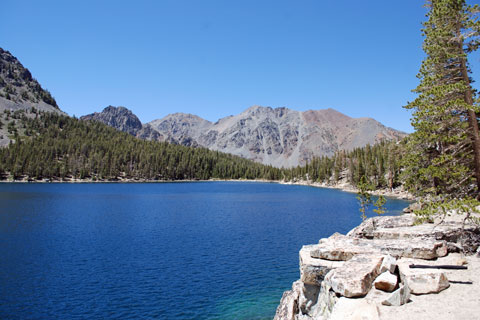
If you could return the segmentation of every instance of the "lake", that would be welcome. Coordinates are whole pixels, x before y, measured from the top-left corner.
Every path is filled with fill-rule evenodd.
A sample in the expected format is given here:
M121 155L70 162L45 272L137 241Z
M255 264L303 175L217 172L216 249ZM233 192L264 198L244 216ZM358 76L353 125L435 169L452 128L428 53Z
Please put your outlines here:
M270 183L240 182L195 182L191 183L170 183L16 184L0 183L0 319L236 319L272 319L283 291L290 289L292 282L299 278L298 252L302 245L315 243L335 232L346 233L361 222L357 201L354 194L328 189ZM398 214L408 203L401 200L387 199L388 214Z

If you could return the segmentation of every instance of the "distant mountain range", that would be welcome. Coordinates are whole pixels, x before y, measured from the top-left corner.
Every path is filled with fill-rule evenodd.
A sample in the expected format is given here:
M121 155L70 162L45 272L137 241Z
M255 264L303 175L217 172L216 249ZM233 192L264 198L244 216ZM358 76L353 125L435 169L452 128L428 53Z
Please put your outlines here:
M81 117L84 120L96 120L142 139L168 142L193 147L201 147L233 154L265 164L281 167L291 167L305 164L314 157L333 155L337 150L349 150L378 142L384 139L390 140L405 137L405 133L386 127L374 119L368 118L352 118L332 109L312 110L301 112L285 108L277 108L254 106L237 115L223 118L214 123L191 114L175 113L143 125L135 114L126 108L109 106L102 111ZM62 113L53 96L34 79L29 71L9 52L0 48L0 146L6 146L13 137L12 128L20 124L9 116L9 112L34 108L41 111ZM26 113L25 116L33 117L34 113Z
M351 118L333 109L313 110L302 112L284 108L277 108L254 106L237 115L223 118L214 123L191 114L177 113L168 115L163 118L144 124L129 110L123 107L115 107L109 106L101 112L83 116L82 120L97 120L138 137L151 140L166 141L187 146L202 147L229 153L278 167L290 167L305 164L314 157L329 156L339 150L349 150L378 142L382 140L402 139L407 134L384 126L372 118Z

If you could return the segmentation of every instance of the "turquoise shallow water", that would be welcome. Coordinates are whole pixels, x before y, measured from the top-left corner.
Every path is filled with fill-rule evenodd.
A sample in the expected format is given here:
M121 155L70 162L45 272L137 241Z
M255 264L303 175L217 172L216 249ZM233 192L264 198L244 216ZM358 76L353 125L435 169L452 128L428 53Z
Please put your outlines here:
M271 319L282 294L298 276L298 252L302 245L313 243L335 232L345 233L361 222L355 195L336 190L265 183L231 182L199 182L195 183L127 184L0 184L0 313L0 319L84 319L91 318L146 319ZM404 201L388 199L389 214L397 214L408 204Z

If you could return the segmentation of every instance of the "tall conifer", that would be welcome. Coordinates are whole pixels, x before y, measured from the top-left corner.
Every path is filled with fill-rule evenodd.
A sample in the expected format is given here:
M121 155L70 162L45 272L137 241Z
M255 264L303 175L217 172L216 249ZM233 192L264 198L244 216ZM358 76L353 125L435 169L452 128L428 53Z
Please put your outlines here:
M464 0L429 0L426 5L429 10L423 31L424 39L423 48L426 54L418 75L420 83L414 91L419 96L405 107L413 110L412 124L416 131L408 138L405 176L407 184L410 188L427 193L452 197L478 196L480 188L480 140L477 115L479 110L475 97L475 92L471 86L472 80L469 76L470 71L467 60L467 54L477 49L479 45L480 24L477 17L479 6L468 6Z

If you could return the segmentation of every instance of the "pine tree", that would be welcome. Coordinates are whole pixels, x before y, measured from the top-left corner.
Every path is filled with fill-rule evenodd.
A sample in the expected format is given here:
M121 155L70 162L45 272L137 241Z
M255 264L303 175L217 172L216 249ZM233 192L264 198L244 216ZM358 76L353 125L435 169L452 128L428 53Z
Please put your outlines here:
M441 195L445 197L465 197L471 195L477 197L480 189L480 140L477 115L479 109L475 102L475 93L472 89L467 59L467 54L477 49L479 45L480 23L477 18L478 6L468 6L464 0L429 0L426 6L429 10L423 31L425 38L423 46L426 56L418 75L420 83L414 91L419 96L405 108L413 110L412 124L416 131L408 138L405 166L405 177L408 188L419 193Z

